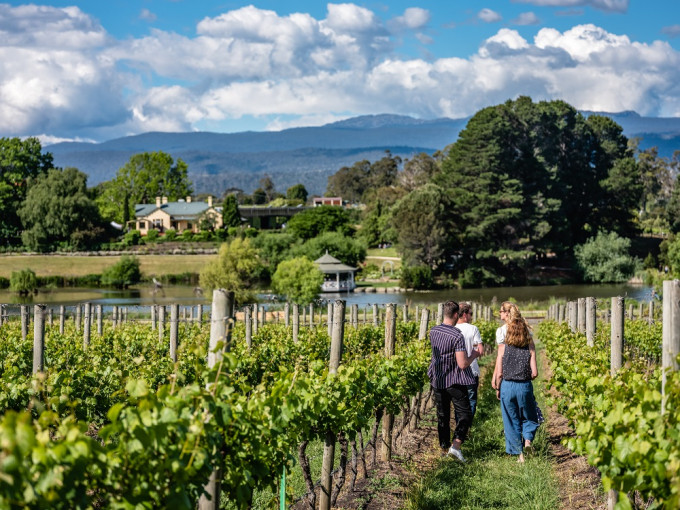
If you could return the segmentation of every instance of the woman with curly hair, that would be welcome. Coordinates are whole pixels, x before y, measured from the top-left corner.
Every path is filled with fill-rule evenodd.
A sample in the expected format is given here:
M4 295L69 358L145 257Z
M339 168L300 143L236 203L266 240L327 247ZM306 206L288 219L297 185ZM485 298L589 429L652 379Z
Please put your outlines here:
M518 462L524 462L523 448L531 450L535 432L539 425L536 402L534 397L532 381L537 375L536 352L529 325L522 316L517 306L510 302L503 302L500 311L501 318L506 324L497 329L498 353L492 383L500 400L505 433L506 452L512 455L518 455Z

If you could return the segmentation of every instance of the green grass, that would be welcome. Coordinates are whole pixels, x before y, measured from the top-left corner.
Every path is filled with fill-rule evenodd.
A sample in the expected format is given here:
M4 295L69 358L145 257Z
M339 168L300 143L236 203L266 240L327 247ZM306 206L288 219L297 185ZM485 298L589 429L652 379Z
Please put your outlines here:
M468 462L464 464L445 456L434 471L425 474L421 482L410 491L405 508L412 510L419 509L488 509L492 508L507 509L554 509L560 505L557 484L552 474L552 460L549 453L545 424L540 427L534 442L536 454L527 458L525 465L517 464L517 457L506 455L499 401L490 385L492 370L490 366L480 390L478 407L469 439L463 445L463 452ZM540 405L545 410L545 403L541 394L544 383L542 377L534 381L534 390ZM494 363L495 355L484 359L485 364Z
M377 248L372 248L367 250L367 257L374 257L378 258L391 257L402 257L397 251L395 247L391 247L383 249Z
M83 276L90 274L101 274L106 268L115 264L121 258L117 256L90 256L30 255L11 255L0 257L0 277L9 278L12 272L30 268L40 277L51 276L60 276L64 277ZM215 259L217 255L194 254L196 255L139 255L140 267L143 274L160 276L168 274L198 273L208 261Z

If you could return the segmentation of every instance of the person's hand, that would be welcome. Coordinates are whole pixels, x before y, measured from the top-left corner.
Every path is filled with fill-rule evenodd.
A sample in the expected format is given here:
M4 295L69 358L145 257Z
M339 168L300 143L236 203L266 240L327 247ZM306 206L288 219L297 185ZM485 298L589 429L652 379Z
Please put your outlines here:
M500 390L498 387L496 390L496 396L499 401L500 399Z
M531 376L532 380L535 379L538 375L538 374L537 370L532 370Z

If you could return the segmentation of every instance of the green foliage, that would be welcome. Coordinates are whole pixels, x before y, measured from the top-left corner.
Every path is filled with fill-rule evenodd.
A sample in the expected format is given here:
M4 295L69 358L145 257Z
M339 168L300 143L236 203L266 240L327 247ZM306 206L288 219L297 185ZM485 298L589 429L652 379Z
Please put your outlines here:
M143 243L141 234L139 230L131 230L126 232L121 241L122 246L135 246Z
M670 267L670 271L676 278L680 276L680 236L678 236L668 243L667 247L666 258L667 262Z
M395 184L401 158L389 154L372 164L366 160L357 162L351 167L344 167L328 178L326 196L339 196L348 201L354 203L360 202L367 191L383 187L388 187Z
M439 166L437 161L431 156L425 153L419 153L410 159L406 160L404 164L403 170L398 176L398 180L401 186L409 192L430 182L435 175L439 172Z
M307 202L308 194L307 190L303 184L297 184L287 189L286 195L287 200L297 200L304 204Z
M297 214L290 218L286 225L286 232L304 240L313 238L324 232L332 232L336 231L340 232L344 235L349 235L354 232L350 224L349 213L341 207L333 206L320 206L305 210Z
M644 260L643 261L643 268L646 269L655 269L657 266L657 262L656 258L652 253L648 253Z
M278 266L272 277L272 287L278 294L285 295L288 301L304 305L311 303L317 297L324 279L323 273L318 269L314 263L305 257L300 257L282 261Z
M641 261L629 255L630 240L620 237L614 232L607 233L601 232L595 237L590 239L584 244L575 247L574 252L578 266L582 272L586 281L600 283L627 281L639 268Z
M241 223L241 218L238 207L238 202L234 193L226 196L222 206L222 210L223 228L227 229L231 227L238 227Z
M305 256L311 260L316 260L327 252L339 260L348 265L356 267L366 257L366 247L363 241L354 239L344 235L339 232L325 232L307 241L301 245L294 245L291 249L289 253L294 256Z
M88 196L86 184L87 176L73 167L62 170L52 169L38 177L31 186L19 211L23 226L22 240L29 249L37 251L47 251L66 246L76 249L82 249L90 247L98 241L105 232L95 204Z
M18 212L27 194L30 185L30 181L46 173L52 167L53 158L51 153L43 153L40 141L36 138L31 137L24 140L17 138L0 138L0 243L7 246L19 244L22 227Z
M104 270L101 281L103 286L109 286L124 289L141 281L140 260L135 256L123 255L118 262Z
M194 232L190 229L186 229L180 234L179 239L184 242L190 242L194 240Z
M175 229L168 229L167 231L166 229L164 236L164 240L170 242L175 240L177 236L177 233Z
M236 303L241 304L251 301L253 297L250 289L257 270L260 263L257 251L250 239L242 239L238 237L221 245L217 259L207 264L200 273L199 280L200 284L203 288L212 290L222 288L235 293Z
M408 194L394 206L392 213L392 224L397 232L397 239L405 261L411 265L426 265L434 269L443 262L446 249L455 228L449 210L449 202L446 194L442 188L430 183Z
M145 242L149 242L153 243L157 241L159 238L159 234L158 230L154 229L149 229L151 230L148 230L146 235L145 238Z
M654 508L672 509L680 506L680 414L677 409L680 402L680 371L668 372L666 376L666 414L661 414L661 390L662 370L649 366L645 360L630 359L613 377L610 373L609 346L609 330L599 326L594 348L587 347L585 335L572 333L567 326L545 321L539 325L538 335L543 341L552 366L552 384L557 392L558 410L570 421L577 434L568 440L567 446L577 454L586 456L590 464L600 470L604 491L617 490L621 508L631 508L628 493L638 490L643 501L652 501ZM628 329L631 324L626 322L626 343L641 345L656 343L657 349L661 339L661 327L646 339L634 339L645 325L634 326L629 336Z
M27 294L35 292L37 290L38 286L37 278L35 272L28 268L20 271L11 271L9 286L10 291L22 294Z
M290 251L297 239L290 234L277 232L267 232L265 231L253 239L253 246L257 249L260 259L261 264L266 272L266 277L271 277L276 270L278 265L284 260L290 258Z
M429 266L424 266L412 266L402 267L401 274L400 286L404 288L423 289L432 289L434 285L434 280L432 270Z
M125 224L129 220L134 219L134 210L135 204L154 203L157 196L166 196L171 202L191 195L192 187L187 174L188 167L184 161L178 158L176 163L169 154L159 151L157 152L147 152L133 155L127 163L119 169L114 179L103 184L101 193L96 201L101 213L104 218Z

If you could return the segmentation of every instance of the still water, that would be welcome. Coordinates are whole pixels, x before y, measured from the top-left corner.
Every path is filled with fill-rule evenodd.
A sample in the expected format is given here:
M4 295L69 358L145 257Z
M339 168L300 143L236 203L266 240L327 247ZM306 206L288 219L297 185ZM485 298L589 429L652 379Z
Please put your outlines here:
M452 299L458 301L472 301L488 305L512 298L520 303L537 302L547 302L552 299L563 300L572 300L582 297L606 298L616 296L621 296L638 301L649 301L652 296L652 288L644 285L616 284L612 285L567 285L520 287L503 287L484 289L470 289L423 292L393 293L395 292L326 294L319 294L320 301L343 299L349 304L363 305L397 303L424 304L437 303ZM24 299L6 290L0 290L0 303L23 304L73 305L79 303L89 302L105 306L147 306L153 304L168 304L175 303L186 306L201 304L209 305L211 300L209 294L200 295L194 287L181 285L165 286L162 292L154 293L153 286L147 285L125 290L81 288L63 288L45 291ZM259 296L262 303L276 303L270 295L263 294Z

